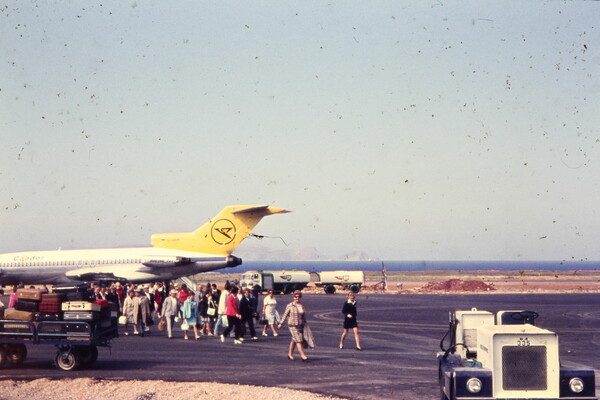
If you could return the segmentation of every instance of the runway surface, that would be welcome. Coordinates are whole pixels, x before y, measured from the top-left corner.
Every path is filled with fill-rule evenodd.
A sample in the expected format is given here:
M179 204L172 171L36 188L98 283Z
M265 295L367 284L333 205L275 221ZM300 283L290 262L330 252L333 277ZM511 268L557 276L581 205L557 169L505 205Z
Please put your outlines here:
M52 346L28 346L29 355L22 367L0 370L0 379L19 379L81 377L120 379L157 379L177 381L199 381L287 387L353 399L438 399L436 354L439 350L439 343L447 328L449 311L476 308L492 312L505 309L527 309L539 312L538 326L558 332L561 361L593 367L597 375L597 387L600 380L600 297L596 294L532 294L398 295L357 295L358 319L363 351L355 351L352 333L346 338L346 348L340 350L338 346L343 320L341 309L345 295L331 295L305 295L303 301L308 311L308 320L316 340L316 349L308 352L309 362L289 361L286 357L290 336L287 328L283 328L279 337L268 336L236 346L230 338L224 343L213 337L203 337L198 341L184 341L179 330L177 339L167 340L164 334L156 331L146 337L122 336L114 341L111 349L101 348L98 360L91 369L69 372L59 371L51 365L56 349ZM278 309L282 312L291 296L278 296Z

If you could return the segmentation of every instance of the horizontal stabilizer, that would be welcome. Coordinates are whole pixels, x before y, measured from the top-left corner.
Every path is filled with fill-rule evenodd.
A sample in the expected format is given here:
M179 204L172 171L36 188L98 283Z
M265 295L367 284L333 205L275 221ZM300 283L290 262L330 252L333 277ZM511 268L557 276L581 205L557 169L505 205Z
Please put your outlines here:
M234 215L247 213L260 212L264 213L264 216L269 215L281 213L288 213L292 211L281 208L270 207L265 205L266 206L250 206L236 210L232 211Z

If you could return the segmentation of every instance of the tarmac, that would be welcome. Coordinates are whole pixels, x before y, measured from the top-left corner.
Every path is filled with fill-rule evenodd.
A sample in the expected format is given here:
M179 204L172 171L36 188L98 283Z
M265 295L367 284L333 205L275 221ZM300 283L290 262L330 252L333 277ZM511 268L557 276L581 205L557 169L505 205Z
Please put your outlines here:
M168 341L165 333L156 331L144 337L122 336L114 340L111 348L100 348L98 361L89 369L69 372L61 371L52 366L56 349L49 345L28 346L29 355L23 365L0 370L0 379L33 379L44 377L54 379L84 377L121 380L150 379L227 383L285 387L352 399L439 399L436 353L440 351L439 343L448 327L448 311L476 309L494 312L501 310L532 310L539 313L538 326L557 332L559 336L561 363L576 364L595 368L597 376L597 395L600 381L600 297L596 294L479 294L357 295L358 317L362 351L355 350L352 332L346 338L344 350L338 347L343 318L341 310L345 295L304 295L302 301L308 312L308 321L315 337L316 349L307 351L309 362L291 361L286 357L290 336L286 327L282 328L278 337L269 336L253 341L246 337L244 344L236 345L231 338L222 343L215 337L203 337L199 340L184 341L180 330L176 331L177 338ZM277 296L278 308L282 313L291 296Z

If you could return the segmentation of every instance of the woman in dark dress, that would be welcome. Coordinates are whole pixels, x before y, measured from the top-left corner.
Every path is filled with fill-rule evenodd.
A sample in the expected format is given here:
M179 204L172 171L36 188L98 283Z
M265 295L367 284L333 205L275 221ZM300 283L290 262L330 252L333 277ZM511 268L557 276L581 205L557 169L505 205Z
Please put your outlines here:
M362 350L360 343L357 320L357 311L355 297L354 293L350 292L347 296L347 300L345 301L342 310L343 315L344 313L344 329L341 336L339 347L341 349L343 349L343 344L344 340L347 335L349 330L352 329L353 331L357 350Z

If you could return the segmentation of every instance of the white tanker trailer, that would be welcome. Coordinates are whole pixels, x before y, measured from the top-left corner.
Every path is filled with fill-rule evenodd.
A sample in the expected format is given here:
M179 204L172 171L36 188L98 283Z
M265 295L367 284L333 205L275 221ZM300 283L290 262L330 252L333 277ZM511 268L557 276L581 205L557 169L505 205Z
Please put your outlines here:
M355 293L358 293L364 283L364 271L323 271L319 273L319 282L315 283L317 287L323 287L324 291L329 294L335 293L337 287L341 287L344 289L350 290Z

